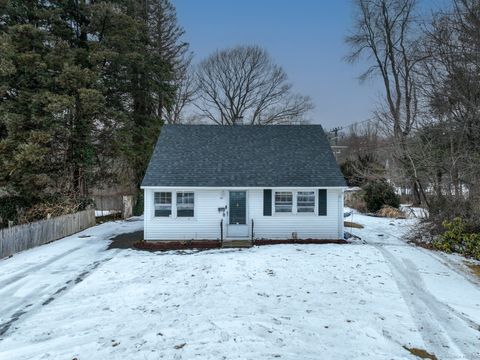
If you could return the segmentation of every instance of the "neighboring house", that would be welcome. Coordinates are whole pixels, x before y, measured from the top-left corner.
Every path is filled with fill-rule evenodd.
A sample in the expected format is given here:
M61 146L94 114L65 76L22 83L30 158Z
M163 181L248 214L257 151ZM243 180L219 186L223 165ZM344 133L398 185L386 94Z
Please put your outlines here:
M346 184L333 155L321 125L231 126L199 125L164 125L141 186L144 191L144 240L204 240L229 239L343 239L343 194Z

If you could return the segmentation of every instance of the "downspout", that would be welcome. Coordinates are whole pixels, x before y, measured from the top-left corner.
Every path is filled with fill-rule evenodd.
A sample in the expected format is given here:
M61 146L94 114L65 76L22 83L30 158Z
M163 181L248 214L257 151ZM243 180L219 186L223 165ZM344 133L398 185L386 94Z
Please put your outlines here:
M220 222L220 233L221 247L223 247L223 217Z
M253 247L254 239L254 221L255 220L251 219L251 244Z

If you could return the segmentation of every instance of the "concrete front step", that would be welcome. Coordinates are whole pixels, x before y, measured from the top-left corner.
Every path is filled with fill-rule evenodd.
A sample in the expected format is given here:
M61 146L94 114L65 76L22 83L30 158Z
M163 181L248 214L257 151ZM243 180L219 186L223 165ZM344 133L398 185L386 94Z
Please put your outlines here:
M251 240L225 240L224 239L222 248L247 248L252 246Z

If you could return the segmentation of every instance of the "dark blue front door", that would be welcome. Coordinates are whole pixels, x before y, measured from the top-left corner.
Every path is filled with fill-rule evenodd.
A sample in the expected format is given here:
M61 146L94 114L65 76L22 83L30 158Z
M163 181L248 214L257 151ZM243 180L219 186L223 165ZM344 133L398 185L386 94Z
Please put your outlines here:
M229 212L229 224L243 225L246 224L246 191L230 191Z

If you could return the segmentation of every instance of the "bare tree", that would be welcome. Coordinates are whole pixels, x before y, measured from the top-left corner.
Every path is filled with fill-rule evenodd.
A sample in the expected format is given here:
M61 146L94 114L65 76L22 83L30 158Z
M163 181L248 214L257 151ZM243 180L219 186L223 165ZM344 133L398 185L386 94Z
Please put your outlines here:
M428 101L432 122L422 130L429 133L423 136L422 147L429 149L423 153L425 172L431 176L435 191L435 201L441 204L437 207L445 214L445 203L449 202L449 208L453 209L464 218L478 219L480 212L480 187L477 182L480 177L480 120L480 2L476 0L453 0L450 11L440 11L435 15L431 25L427 28L425 50L430 56L422 65L422 92Z
M420 202L421 198L426 201L425 195L409 153L407 139L415 124L419 112L417 90L418 90L415 71L417 65L424 57L418 55L419 40L415 23L414 14L416 0L355 0L356 10L356 18L353 32L345 41L351 46L351 52L345 59L350 62L356 62L364 56L373 64L360 76L361 81L373 75L379 75L383 81L386 106L378 111L377 115L386 126L389 135L393 136L397 159L405 170L407 175L411 180L416 202Z
M352 124L344 128L340 134L338 141L339 145L343 148L341 155L337 158L346 177L349 185L356 186L361 186L370 181L375 181L394 178L394 173L388 168L391 161L390 139L383 136L375 118L370 120Z
M196 85L190 64L191 64L191 57L185 62L186 66L176 73L176 77L173 82L176 90L172 103L164 110L163 119L170 124L176 124L192 122L192 115L185 114L185 110L195 99L196 89Z
M217 124L226 125L233 125L241 123L250 124L276 124L301 122L307 112L313 108L310 98L292 93L292 86L287 80L287 75L281 67L275 64L267 52L258 46L239 46L232 49L228 49L216 52L200 63L197 70L198 98L195 103L202 116Z

